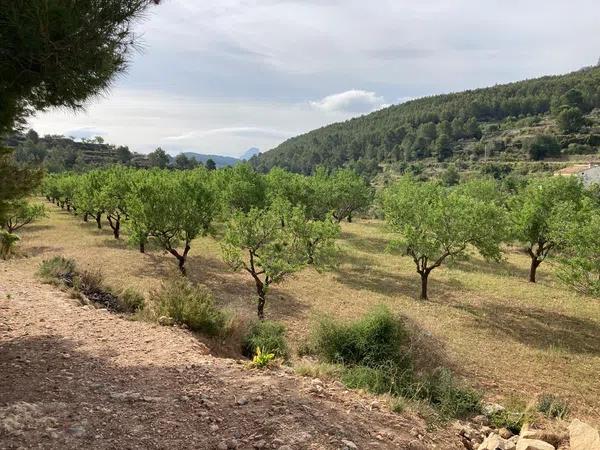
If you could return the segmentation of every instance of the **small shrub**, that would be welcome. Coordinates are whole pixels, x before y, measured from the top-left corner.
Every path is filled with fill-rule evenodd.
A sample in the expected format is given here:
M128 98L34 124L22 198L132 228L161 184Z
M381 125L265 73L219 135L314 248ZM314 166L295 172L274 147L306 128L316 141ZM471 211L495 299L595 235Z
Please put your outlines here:
M361 320L348 324L340 323L329 318L321 320L313 331L311 338L311 346L317 355L329 362L350 365L363 365L368 367L377 368L383 365L389 365L391 361L396 365L408 367L410 363L409 354L403 350L409 343L408 334L401 321L392 315L388 308L379 307L366 314Z
M97 270L93 271L84 271L79 274L73 276L73 287L82 292L86 294L93 292L101 292L104 290L103 285L103 278L101 272Z
M163 285L162 289L151 293L151 299L156 308L158 317L166 316L171 318L177 323L186 325L193 331L200 332L212 336L227 334L228 328L228 316L214 305L212 296L207 289L193 285L188 281L182 278L178 278Z
M260 347L257 347L256 352L249 365L251 367L260 369L268 367L272 363L275 358L275 354L263 352Z
M41 263L37 273L44 281L52 283L63 283L68 286L72 286L76 271L76 265L74 260L60 256L56 256L48 260L45 260Z
M13 234L4 230L0 230L0 259L6 260L14 253L16 245L20 239L16 234Z
M439 412L444 418L462 418L479 413L481 409L481 397L477 392L469 388L460 386L456 381L449 370L445 369L439 369L429 376L426 377L418 396L429 401Z
M144 296L140 293L131 288L127 288L120 293L118 297L121 308L124 312L128 312L133 313L137 312L143 309L145 305L145 301Z
M569 408L566 402L562 399L558 397L551 394L544 394L538 399L537 406L537 410L543 414L550 418L563 419L568 415Z
M296 373L301 376L314 378L327 379L335 379L340 378L344 370L343 366L325 363L302 363L294 366Z
M286 361L289 357L289 349L285 337L286 330L284 325L273 321L259 321L252 325L248 333L244 338L242 351L245 356L252 357L256 348L260 347L263 352L275 354L273 355Z
M519 434L524 424L530 421L530 415L525 404L515 401L509 401L506 405L505 409L495 413L490 416L490 421L493 426L497 428L506 428L515 434Z
M401 397L392 397L389 402L390 410L395 413L400 414L404 412L407 408L407 401L405 398Z

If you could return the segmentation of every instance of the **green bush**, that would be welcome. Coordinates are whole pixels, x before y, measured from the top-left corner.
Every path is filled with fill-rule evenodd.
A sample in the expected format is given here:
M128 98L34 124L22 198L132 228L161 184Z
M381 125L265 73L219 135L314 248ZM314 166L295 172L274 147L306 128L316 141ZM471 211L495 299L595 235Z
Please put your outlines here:
M121 308L124 312L128 312L133 313L139 311L143 309L145 305L145 300L143 295L136 291L130 288L126 288L128 289L123 290L118 297Z
M190 330L203 333L210 336L225 335L228 331L228 316L214 305L212 296L207 289L197 286L182 278L177 278L164 284L161 289L151 294L151 300L155 306L158 317L165 316L171 318L174 322L188 326Z
M375 394L389 394L396 398L404 397L417 401L424 401L436 408L439 417L446 419L463 417L480 412L481 399L478 393L455 382L450 371L440 368L427 375L419 375L414 368L413 352L419 350L411 348L411 339L405 322L395 317L387 308L379 307L368 313L362 318L352 323L341 323L329 318L320 320L313 329L310 340L309 349L322 360L341 366L341 380L348 388L363 389Z
M562 399L558 397L551 394L544 394L538 399L537 406L537 410L548 417L552 418L563 419L568 415L569 408L566 402Z
M481 397L477 392L469 388L460 386L456 381L449 370L445 369L439 369L432 374L426 377L421 389L417 390L417 397L428 400L439 412L443 417L450 418L463 418L480 412L481 408Z
M252 325L248 333L243 340L243 346L242 350L244 355L248 357L253 357L256 353L258 347L263 352L273 354L277 357L286 360L289 358L289 349L285 337L286 330L284 325L273 321L259 321Z
M515 434L519 434L523 426L530 418L525 405L517 403L507 405L505 409L497 412L491 415L490 421L493 426L497 428L506 428Z
M378 307L365 315L361 320L348 324L341 323L329 318L322 319L313 330L311 338L311 347L316 354L328 362L349 365L361 365L373 368L378 368L383 365L410 366L410 357L405 349L408 345L409 339L408 333L401 321L394 317L388 309L383 307Z
M73 282L76 272L76 265L74 260L60 256L56 256L48 260L45 260L41 263L37 273L44 281L54 283L59 282L64 283L69 286L73 286Z
M6 260L13 253L17 243L21 239L17 235L8 232L4 230L0 230L0 259Z

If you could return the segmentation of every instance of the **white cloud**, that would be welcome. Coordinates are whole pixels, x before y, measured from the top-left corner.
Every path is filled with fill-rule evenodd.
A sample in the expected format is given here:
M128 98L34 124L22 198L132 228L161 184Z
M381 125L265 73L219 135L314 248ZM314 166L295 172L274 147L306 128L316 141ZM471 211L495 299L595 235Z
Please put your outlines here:
M310 104L313 108L328 112L361 113L367 113L381 108L387 106L383 97L379 96L374 92L353 89L340 93L329 95L318 101L311 101Z
M261 127L249 126L242 126L240 127L226 127L203 130L191 131L183 134L164 138L165 141L182 141L196 138L200 138L215 135L229 135L251 137L260 137L283 138L294 136L293 132Z

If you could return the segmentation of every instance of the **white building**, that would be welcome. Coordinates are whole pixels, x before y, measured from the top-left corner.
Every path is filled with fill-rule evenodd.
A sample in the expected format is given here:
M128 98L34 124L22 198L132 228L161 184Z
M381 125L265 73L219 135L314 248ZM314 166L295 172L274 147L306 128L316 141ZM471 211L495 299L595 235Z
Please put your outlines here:
M556 176L577 176L581 178L585 186L588 187L595 183L600 184L600 165L594 165L591 163L588 164L576 165L565 168L558 171L553 174Z

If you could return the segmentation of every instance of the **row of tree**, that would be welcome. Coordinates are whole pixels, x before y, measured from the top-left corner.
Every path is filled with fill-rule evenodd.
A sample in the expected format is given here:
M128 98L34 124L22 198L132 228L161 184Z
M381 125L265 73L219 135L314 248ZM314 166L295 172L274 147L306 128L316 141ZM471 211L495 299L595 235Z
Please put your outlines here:
M352 220L352 215L369 207L373 198L373 191L360 176L346 169L329 173L321 168L312 176L304 176L276 168L265 175L258 174L245 164L212 172L202 168L189 171L135 170L119 167L77 175L50 176L45 182L44 193L49 200L68 210L73 210L84 218L94 217L100 228L105 215L115 237L119 238L122 223L128 230L130 239L144 251L147 243L153 240L175 257L182 273L194 239L210 232L214 221L226 223L221 244L224 259L233 269L246 271L255 282L258 299L258 315L263 318L266 294L270 286L307 265L325 267L333 261L340 220ZM473 248L486 258L499 261L506 244L521 243L531 260L529 281L535 282L538 267L552 254L560 264L559 277L580 291L600 296L600 197L597 190L586 190L576 177L531 178L526 184L512 187L490 178L476 179L451 187L435 181L421 182L410 176L405 176L380 192L378 199L390 228L399 237L391 243L413 259L421 280L421 298L427 299L429 273L449 260L466 257Z
M255 281L258 298L258 316L263 318L266 295L270 286L308 265L319 267L327 265L334 248L334 241L339 232L339 221L352 219L353 214L371 204L372 190L362 178L349 170L340 170L330 173L320 169L314 176L308 177L275 169L265 176L254 172L247 164L216 171L200 168L185 171L151 170L138 170L117 166L104 170L96 170L83 174L62 174L47 177L43 185L43 193L49 201L80 216L85 222L93 217L100 229L105 216L116 240L120 238L122 228L126 227L130 239L143 253L151 240L176 258L180 270L184 275L193 240L211 232L215 221L226 223L221 242L225 262L235 269L246 271Z

